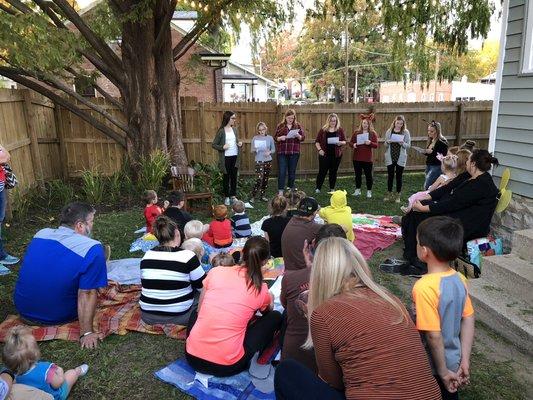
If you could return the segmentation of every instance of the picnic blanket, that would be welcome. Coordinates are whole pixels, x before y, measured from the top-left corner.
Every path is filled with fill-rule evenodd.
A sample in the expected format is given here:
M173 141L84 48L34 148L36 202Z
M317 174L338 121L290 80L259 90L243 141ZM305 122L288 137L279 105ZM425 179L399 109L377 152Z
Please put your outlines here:
M183 392L200 400L264 400L275 399L273 380L274 374L274 368L271 368L270 373L266 379L257 379L252 376L246 371L233 376L220 378L202 374L199 374L182 358L155 372L155 376L162 381L170 384L178 388Z
M10 274L11 271L6 267L5 266L0 264L0 276Z
M185 339L185 326L175 325L148 325L141 321L141 311L138 304L141 289L140 285L122 285L110 280L107 287L99 291L98 298L98 307L96 311L94 322L94 330L100 332L105 336L112 334L124 335L130 331L134 331L153 334L163 334L176 339ZM37 341L46 341L56 339L74 341L79 341L80 331L78 320L70 323L57 326L29 326ZM0 341L4 343L7 332L12 327L25 324L18 315L10 315L0 325Z
M392 222L392 217L388 216L377 216L369 214L352 214L353 229L356 237L354 243L365 259L369 259L373 255L375 251L385 249L390 246L401 237L401 227Z

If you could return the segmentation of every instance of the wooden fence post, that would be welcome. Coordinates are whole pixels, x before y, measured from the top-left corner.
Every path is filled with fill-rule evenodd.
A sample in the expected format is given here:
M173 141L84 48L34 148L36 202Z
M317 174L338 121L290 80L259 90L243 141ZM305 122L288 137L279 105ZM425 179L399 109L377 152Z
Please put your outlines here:
M54 103L54 117L56 128L56 135L58 139L59 143L59 147L60 161L62 171L62 175L64 179L69 179L68 160L67 151L64 139L63 124L61 112L61 107L58 103Z
M30 140L30 147L34 169L36 176L36 180L41 188L44 188L44 178L39 147L38 142L38 138L35 126L35 115L32 103L32 97L30 89L23 89L23 99L24 97L23 107L26 123L27 132Z
M200 139L201 153L200 151L201 158L200 162L205 164L206 156L206 149L207 143L206 143L205 120L205 106L203 101L198 103L198 125L200 132Z
M465 124L464 121L464 105L465 105L463 101L460 101L458 105L457 112L456 128L455 133L455 144L456 146L460 146L462 141L463 132Z

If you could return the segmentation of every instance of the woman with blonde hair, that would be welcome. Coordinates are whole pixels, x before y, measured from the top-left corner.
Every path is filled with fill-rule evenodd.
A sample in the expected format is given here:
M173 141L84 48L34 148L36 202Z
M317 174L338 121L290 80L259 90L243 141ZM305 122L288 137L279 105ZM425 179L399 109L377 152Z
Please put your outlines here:
M428 125L427 131L428 137L427 145L425 150L426 162L426 169L425 171L426 177L424 185L424 190L427 190L437 179L441 173L441 157L447 155L448 149L448 143L446 139L442 134L441 124L438 122L433 120Z
M315 146L318 152L319 170L316 180L316 188L315 193L320 193L326 175L329 170L329 185L330 191L334 191L337 177L337 173L342 157L342 151L346 141L344 130L340 127L340 121L337 114L332 113L328 115L326 123L319 131L315 142Z
M374 398L395 400L440 399L440 390L432 375L428 360L418 333L404 306L398 299L373 281L368 266L359 251L346 239L331 237L323 240L317 247L313 261L307 310L310 323L310 332L304 347L309 348L314 347L318 371L318 377L301 364L292 360L283 361L276 369L275 378L276 399L363 399Z
M388 179L387 183L388 187L388 192L384 199L386 201L395 200L396 204L401 202L400 198L403 180L403 173L407 160L407 150L411 144L410 132L407 129L405 119L403 115L397 115L390 127L385 134L385 161L387 168ZM396 175L396 195L392 194L393 186L393 182Z
M300 144L305 138L305 133L302 126L297 122L295 110L290 109L285 112L283 121L277 126L274 138L276 144L276 148L278 163L278 194L282 196L285 185L285 179L288 173L288 186L291 190L295 190L295 183L296 171L300 153Z

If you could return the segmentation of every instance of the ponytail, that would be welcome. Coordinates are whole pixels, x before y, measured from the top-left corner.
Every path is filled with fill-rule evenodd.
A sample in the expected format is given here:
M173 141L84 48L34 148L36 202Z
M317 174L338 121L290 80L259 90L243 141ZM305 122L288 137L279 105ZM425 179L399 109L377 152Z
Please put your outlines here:
M248 284L248 288L253 288L258 293L261 291L261 287L263 282L262 267L269 258L270 254L269 242L264 238L260 236L254 236L248 239L243 249L243 261L247 276Z
M493 157L493 155L486 150L482 149L477 149L472 152L471 160L479 170L485 172L490 170L492 165L497 166L500 164L497 158Z

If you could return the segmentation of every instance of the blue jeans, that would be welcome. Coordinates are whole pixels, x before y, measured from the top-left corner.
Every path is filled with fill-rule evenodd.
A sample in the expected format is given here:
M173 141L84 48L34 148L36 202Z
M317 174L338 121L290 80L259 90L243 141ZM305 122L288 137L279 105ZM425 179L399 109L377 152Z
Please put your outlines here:
M7 197L6 189L4 188L0 193L0 261L4 259L7 255L8 254L4 251L2 239L2 226L5 216Z
M295 186L296 170L300 154L299 153L295 154L277 154L278 164L278 190L283 190L285 187L285 181L288 170L288 186L293 190Z
M438 178L441 174L442 173L441 169L441 165L427 165L426 167L425 174L426 176L424 186L424 190L427 190Z
M321 379L305 366L296 361L290 359L281 362L275 370L274 384L276 397L277 400L291 400L295 399L318 400L345 400L346 398L344 393L335 389Z

